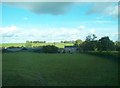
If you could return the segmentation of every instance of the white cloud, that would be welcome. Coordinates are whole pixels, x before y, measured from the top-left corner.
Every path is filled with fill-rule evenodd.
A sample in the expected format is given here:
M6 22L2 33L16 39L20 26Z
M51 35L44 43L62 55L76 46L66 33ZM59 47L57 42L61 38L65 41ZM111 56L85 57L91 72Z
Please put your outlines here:
M114 33L109 33L110 36L114 36L114 37L118 38L119 35L120 37L120 32L112 32Z
M91 29L90 32L91 34L95 34L95 29Z
M79 26L79 28L80 30L85 29L85 26L81 25L83 26Z
M101 32L101 31L100 27L99 29L95 28L88 28L84 26L80 26L75 28L67 28L63 27L59 28L44 28L38 29L34 28L26 29L18 27L14 25L6 27L3 28L0 28L0 35L3 35L1 36L3 41L1 42L25 42L26 40L30 40L35 41L33 40L45 41L43 40L48 41L54 41L69 40L73 40L80 39L85 40L86 36L90 34L96 34L97 38L98 39L106 35L110 36L112 39L116 39L116 41L118 36L117 33L118 35L117 31L112 33L108 32L111 30L114 30L112 29L107 29L106 31L106 28L103 28L104 32ZM82 31L80 28L80 27L84 29Z
M2 28L0 28L0 35L4 37L5 36L6 37L10 37L15 35L15 33L16 33L20 30L15 26L13 25L8 27Z
M82 33L83 29L82 32L80 29L76 28L77 29L71 28L63 28L65 27L59 28L44 28L44 30L42 29L38 29L32 28L28 30L23 29L25 28L20 28L14 25L11 26L2 28L0 28L1 33L0 31L0 35L2 35L3 41L4 42L25 42L27 40L41 40L50 41L54 41L69 40L74 40L78 39L82 37L84 33Z

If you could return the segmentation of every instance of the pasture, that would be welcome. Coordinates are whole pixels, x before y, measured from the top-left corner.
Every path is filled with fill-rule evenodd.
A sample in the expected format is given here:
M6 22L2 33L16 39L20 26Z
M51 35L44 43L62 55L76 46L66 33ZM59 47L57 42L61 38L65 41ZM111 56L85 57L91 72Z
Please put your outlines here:
M42 54L30 52L16 52L14 53L3 53L2 57L2 61L3 67L2 66L3 74L3 86L117 86L118 84L118 65L117 61L114 61L108 58L99 57L85 54L46 54L40 53Z
M32 43L33 48L34 47L41 46L50 45L54 45L59 48L64 48L64 46L71 46L75 44L71 43L61 43L57 42L57 43L50 42L46 43ZM0 44L0 46L5 47L12 47L10 46L18 47L25 46L25 43L2 43L4 44Z

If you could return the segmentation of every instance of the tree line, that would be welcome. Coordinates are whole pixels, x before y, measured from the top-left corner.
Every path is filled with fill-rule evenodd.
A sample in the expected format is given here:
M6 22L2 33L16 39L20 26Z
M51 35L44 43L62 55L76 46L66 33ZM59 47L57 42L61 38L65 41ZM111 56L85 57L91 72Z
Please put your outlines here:
M97 40L96 38L98 37L94 34L90 35L86 36L86 37L85 41L80 40L82 39L78 39L75 41L63 41L60 43L70 43L70 42L74 44L75 45L72 45L77 47L77 51L81 52L96 51L101 51L99 52L106 51L120 51L120 41L112 42L114 41L110 40L111 39L107 36L102 37L99 39ZM55 44L53 45L48 45L42 46L42 52L47 53L56 53L59 51L57 50L61 50L59 48L55 46ZM32 43L45 43L45 41L26 41L25 46L25 47L22 46L21 48L25 49L30 48L32 48ZM17 48L13 46L11 47L7 47L10 48ZM4 47L2 48L3 52L5 50ZM38 48L40 47L38 46L37 46ZM37 51L39 51L38 49ZM40 50L41 52L41 49Z
M120 41L112 42L114 41L110 40L111 39L107 36L102 37L98 40L96 40L97 36L94 34L92 35L90 35L86 36L86 39L83 43L82 40L76 40L75 44L73 45L77 46L79 51L84 51L82 52L91 51L120 51Z
M46 43L46 41L26 41L26 43Z
M120 51L120 41L112 42L114 41L110 40L111 39L107 36L102 37L99 39L97 40L96 38L98 37L94 34L90 35L86 36L86 37L85 41L80 40L82 39L78 39L75 41L61 41L61 43L73 43L74 45L72 46L75 46L79 49L77 50L81 52L92 51ZM48 49L49 52L49 47L51 51L53 47L53 53L56 47L55 44L51 46L49 45L44 46L43 48L47 50L45 50L46 53ZM31 43L33 42L30 41L26 41L26 47L30 47L33 45ZM36 43L42 43L39 41L40 42L36 41L33 41ZM46 41L41 42L43 43Z

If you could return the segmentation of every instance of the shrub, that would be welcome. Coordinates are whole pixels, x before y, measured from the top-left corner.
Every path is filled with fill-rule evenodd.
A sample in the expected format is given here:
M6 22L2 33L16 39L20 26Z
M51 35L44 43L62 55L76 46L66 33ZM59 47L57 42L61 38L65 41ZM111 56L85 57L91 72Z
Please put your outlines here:
M58 51L58 47L57 47L53 45L45 45L47 46L43 46L42 51L45 53L57 53Z

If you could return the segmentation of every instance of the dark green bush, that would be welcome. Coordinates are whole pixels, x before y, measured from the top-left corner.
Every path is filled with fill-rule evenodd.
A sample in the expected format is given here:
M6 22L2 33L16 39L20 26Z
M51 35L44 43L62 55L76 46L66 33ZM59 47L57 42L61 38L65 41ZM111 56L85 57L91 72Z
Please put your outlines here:
M45 47L44 45L42 49L43 53L57 53L58 51L58 47L57 47L53 45L46 45Z

